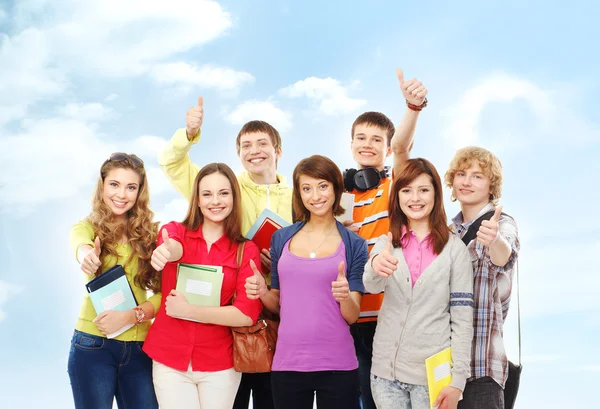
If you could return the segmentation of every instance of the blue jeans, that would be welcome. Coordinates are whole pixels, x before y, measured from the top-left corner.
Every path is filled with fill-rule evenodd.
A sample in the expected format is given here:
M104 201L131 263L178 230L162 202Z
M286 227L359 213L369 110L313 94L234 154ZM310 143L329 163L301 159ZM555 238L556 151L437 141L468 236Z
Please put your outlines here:
M68 362L68 372L71 384L76 409L112 409L115 397L119 409L159 409L155 394L152 379L152 361L142 350L142 342L131 341L127 342L96 336L75 330L72 339Z
M373 340L377 322L371 322L357 323L350 326L353 338L359 366L360 401L362 409L376 409L371 391L370 376L372 362L373 344Z
M382 378L375 375L371 375L371 385L374 399L378 409L430 409L430 402L428 388L423 385L414 385L398 381L394 381ZM485 406L481 406L483 409Z

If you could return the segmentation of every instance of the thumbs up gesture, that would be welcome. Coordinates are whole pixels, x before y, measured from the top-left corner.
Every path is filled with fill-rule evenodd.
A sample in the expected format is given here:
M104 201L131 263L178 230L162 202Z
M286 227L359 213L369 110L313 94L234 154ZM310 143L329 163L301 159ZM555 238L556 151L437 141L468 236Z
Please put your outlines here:
M172 261L172 257L175 252L174 246L175 246L177 242L169 237L167 230L163 228L162 233L163 243L156 248L153 252L151 258L151 264L153 268L157 271L161 271L165 266L167 262Z
M495 210L494 214L490 220L484 220L481 224L479 229L477 233L477 239L482 245L490 247L500 236L499 231L499 220L502 210L502 206L498 206Z
M332 282L332 290L333 296L336 301L341 302L345 300L349 297L349 284L346 277L345 269L345 265L343 261L338 265L338 274L336 280Z
M403 70L397 67L396 72L399 82L401 90L405 99L410 103L414 105L418 106L422 105L428 92L421 82L414 78L404 81L404 75Z
M381 252L375 256L375 257L372 261L372 266L376 274L382 277L387 278L394 273L397 267L398 260L393 254L393 237L391 232L388 232L385 246Z
M186 118L186 130L188 139L191 139L198 135L201 126L203 121L203 98L204 97L200 96L197 101L197 105L192 107L187 111Z
M101 246L100 241L98 237L96 237L94 243L94 247L89 250L84 257L81 263L81 270L85 273L89 275L94 275L98 269L103 265L100 260Z
M250 262L250 266L253 272L252 276L246 278L245 288L247 297L252 300L258 299L266 294L268 290L265 279L261 273L257 268L253 260L251 258Z

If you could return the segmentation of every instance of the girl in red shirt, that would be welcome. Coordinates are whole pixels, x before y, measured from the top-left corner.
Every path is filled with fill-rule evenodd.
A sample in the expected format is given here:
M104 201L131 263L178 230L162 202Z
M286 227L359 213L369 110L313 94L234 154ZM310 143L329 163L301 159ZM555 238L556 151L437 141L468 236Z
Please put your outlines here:
M244 285L246 278L254 275L249 262L260 264L259 249L251 242L245 242L242 262L239 268L236 259L238 246L246 240L241 233L241 198L238 183L234 174L226 164L212 163L202 168L194 181L194 189L187 214L182 223L172 222L162 227L158 240L157 247L152 256L152 265L158 270L162 270L162 301L154 323L144 345L144 350L153 360L153 375L156 394L161 408L228 409L232 407L241 377L233 368L233 345L230 327L252 325L257 319L262 308L260 301L247 299ZM183 293L176 291L178 263L222 266L224 275L220 297L220 306L203 307L190 304Z

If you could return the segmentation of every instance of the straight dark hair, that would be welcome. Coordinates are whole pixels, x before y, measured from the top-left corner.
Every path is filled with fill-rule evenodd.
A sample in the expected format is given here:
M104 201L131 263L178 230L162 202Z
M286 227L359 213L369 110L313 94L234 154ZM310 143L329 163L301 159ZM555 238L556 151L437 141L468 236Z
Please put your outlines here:
M193 191L188 210L185 218L182 223L189 231L194 231L201 227L204 222L204 217L199 207L200 192L199 185L201 180L205 177L215 173L221 174L227 178L231 185L233 200L233 207L231 212L224 221L224 225L225 235L233 242L243 242L246 240L241 232L241 197L239 185L236 176L229 166L223 163L210 163L201 169L195 179Z
M447 224L447 218L443 202L443 195L441 179L436 169L431 162L422 158L415 158L407 161L401 172L396 178L392 186L389 202L389 209L390 231L393 237L393 247L402 247L402 242L401 237L403 227L409 230L409 221L406 215L402 212L399 202L399 193L401 189L407 186L422 174L428 175L434 188L434 203L433 208L429 216L429 224L431 231L429 239L436 254L440 254L449 240L450 230Z

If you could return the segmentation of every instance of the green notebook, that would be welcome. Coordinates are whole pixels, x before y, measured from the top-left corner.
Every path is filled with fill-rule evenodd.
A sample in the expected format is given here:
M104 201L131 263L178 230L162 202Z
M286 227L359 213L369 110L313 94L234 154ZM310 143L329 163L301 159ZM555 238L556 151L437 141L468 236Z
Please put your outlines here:
M179 263L178 266L176 290L184 293L187 300L191 304L202 306L220 306L221 292L223 277L222 266L202 265L189 264Z

